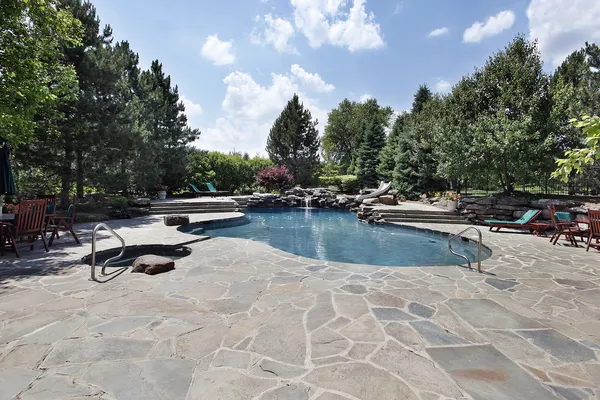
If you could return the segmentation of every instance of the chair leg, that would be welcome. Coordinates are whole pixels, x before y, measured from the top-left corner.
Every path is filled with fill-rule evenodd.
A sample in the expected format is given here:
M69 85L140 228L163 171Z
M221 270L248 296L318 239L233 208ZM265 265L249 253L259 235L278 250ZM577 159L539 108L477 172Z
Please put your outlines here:
M46 237L43 231L39 233L42 239L46 252L49 252L48 244L46 240Z
M592 234L590 231L588 238L588 242L586 248L586 252L588 252L592 241Z
M14 236L10 230L9 229L8 238L9 240L17 258L20 258L20 254Z
M50 238L48 244L51 247L56 236L57 238L58 236L58 226L56 226L53 230Z
M69 225L69 230L75 240L77 244L81 244L81 243L78 238L74 230L73 229L72 224L70 227Z

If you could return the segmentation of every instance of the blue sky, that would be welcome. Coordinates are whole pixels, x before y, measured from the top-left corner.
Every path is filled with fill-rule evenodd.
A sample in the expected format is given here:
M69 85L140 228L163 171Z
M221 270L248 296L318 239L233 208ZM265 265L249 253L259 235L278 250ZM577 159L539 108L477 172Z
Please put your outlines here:
M445 92L464 75L483 65L490 55L503 47L519 32L537 39L549 72L570 52L582 46L585 41L600 41L600 0L518 0L492 1L470 0L453 1L433 0L183 0L92 0L102 22L111 24L116 40L128 40L140 57L142 67L147 68L153 59L160 59L165 71L179 87L191 126L203 130L197 146L205 149L247 151L251 154L263 153L270 126L292 94L296 91L320 123L321 133L329 111L343 99L360 100L370 96L398 111L410 108L413 94L420 84L427 83L434 91Z

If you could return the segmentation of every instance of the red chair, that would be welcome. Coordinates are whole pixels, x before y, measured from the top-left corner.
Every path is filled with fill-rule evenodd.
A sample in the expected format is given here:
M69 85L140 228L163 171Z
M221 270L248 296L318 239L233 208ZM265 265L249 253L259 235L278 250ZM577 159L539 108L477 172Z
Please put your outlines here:
M46 200L24 200L19 203L19 212L13 225L4 224L4 230L7 237L8 243L13 249L17 257L20 257L18 247L29 246L32 251L34 247L34 242L38 239L38 235L42 239L46 252L49 251L44 232L45 226L46 208L47 204Z
M586 251L589 251L590 246L593 246L600 250L600 246L599 242L600 238L600 210L588 210L589 227L588 240L587 244ZM592 244L592 239L596 239L596 243Z
M552 221L555 227L555 230L550 240L554 246L562 235L572 244L578 248L576 237L580 237L581 242L585 244L584 237L587 233L587 230L581 229L576 221L571 220L568 207L562 206L548 205Z
M59 229L63 229L71 233L77 244L81 244L73 228L73 225L75 221L75 205L73 202L69 207L66 215L60 215L56 214L50 217L47 228L53 231L49 241L49 245L52 246L54 239L59 237Z

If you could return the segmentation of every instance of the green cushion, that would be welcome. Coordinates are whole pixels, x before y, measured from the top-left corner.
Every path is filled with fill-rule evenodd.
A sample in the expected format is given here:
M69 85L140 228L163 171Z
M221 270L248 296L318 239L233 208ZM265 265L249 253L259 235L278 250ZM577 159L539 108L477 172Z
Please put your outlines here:
M197 187L193 184L190 184L190 187L197 193L199 193L200 192Z
M47 204L46 210L46 214L54 214L55 209L55 205L53 204Z
M558 222L572 222L571 217L569 212L556 212L555 215L556 219L557 217Z
M217 191L213 185L213 184L209 182L210 183L206 183L207 186L210 192L215 192Z

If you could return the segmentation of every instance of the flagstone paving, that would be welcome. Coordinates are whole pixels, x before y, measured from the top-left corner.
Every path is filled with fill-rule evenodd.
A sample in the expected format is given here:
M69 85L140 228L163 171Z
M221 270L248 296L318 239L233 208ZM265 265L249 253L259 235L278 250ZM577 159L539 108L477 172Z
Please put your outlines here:
M89 225L79 227L85 245L76 247L62 237L49 254L35 251L18 260L12 258L0 260L0 399L79 399L336 400L379 399L437 400L600 399L600 254L563 246L550 246L548 239L515 233L484 233L484 242L495 254L483 263L484 275L457 266L394 268L327 262L302 258L250 240L220 238L189 244L193 254L177 261L174 271L154 276L125 272L103 283L89 281L89 267L78 263L78 258L89 252ZM120 223L119 230L129 244L179 243L196 239L165 226L153 217ZM422 227L457 233L462 226L413 224ZM100 247L113 246L111 239L104 237Z

